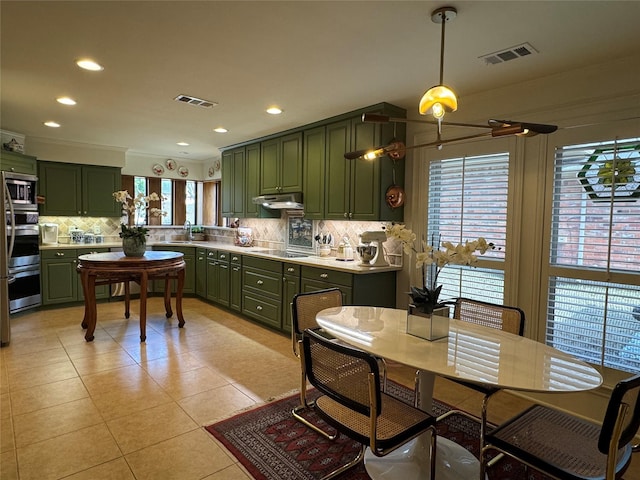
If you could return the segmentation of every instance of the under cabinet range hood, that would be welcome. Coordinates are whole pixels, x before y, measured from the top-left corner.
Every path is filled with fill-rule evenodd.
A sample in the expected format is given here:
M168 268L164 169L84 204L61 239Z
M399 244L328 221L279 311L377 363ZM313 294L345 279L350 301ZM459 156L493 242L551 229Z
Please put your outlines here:
M261 205L266 208L275 209L284 209L299 210L303 209L302 198L302 193L292 193L288 194L284 194L264 195L252 198L253 203Z

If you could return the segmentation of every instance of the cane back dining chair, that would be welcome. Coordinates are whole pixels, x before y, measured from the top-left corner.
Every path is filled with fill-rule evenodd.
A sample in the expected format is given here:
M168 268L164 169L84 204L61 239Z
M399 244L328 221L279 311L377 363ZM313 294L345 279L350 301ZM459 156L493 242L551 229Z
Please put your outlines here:
M454 311L453 318L459 320L505 331L521 336L524 332L525 313L518 307L508 306L460 297L453 302ZM480 418L461 410L450 410L438 418L438 422L451 415L460 414L480 421L480 449L484 444L484 437L486 432L487 414L488 403L492 395L499 391L499 388L458 380L453 381L484 394Z
M384 456L400 447L424 432L430 431L429 453L431 478L435 478L436 432L435 427L435 417L382 391L378 359L371 354L340 343L333 342L312 330L306 330L303 335L302 348L302 368L309 381L321 394L315 401L315 410L322 419L337 431L361 443L362 447L356 458L325 476L322 480L327 480L359 464L363 459L367 446L375 456Z
M552 408L537 404L529 408L487 433L481 455L481 469L480 478L484 479L485 467L492 465L487 454L492 449L517 459L525 464L554 478L576 480L612 480L620 478L631 462L632 450L631 443L640 426L640 374L620 382L614 387L601 425Z
M318 329L319 327L316 321L316 314L320 311L326 308L342 306L342 292L337 288L331 288L310 292L300 293L294 296L291 306L292 329L291 330L292 346L294 355L300 359L301 355L300 347L302 339L303 333L306 329ZM306 410L314 407L313 402L308 402L304 393L304 386L307 381L301 366L300 406L295 407L292 411L292 415L298 420L322 435L333 440L334 437L307 420L302 414Z

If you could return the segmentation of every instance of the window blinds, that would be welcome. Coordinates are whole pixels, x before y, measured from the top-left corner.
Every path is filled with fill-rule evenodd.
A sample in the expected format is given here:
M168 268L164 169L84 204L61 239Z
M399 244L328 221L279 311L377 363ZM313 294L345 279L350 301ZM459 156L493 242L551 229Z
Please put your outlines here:
M631 372L640 370L640 138L567 146L555 150L552 221L550 245L546 342L592 363Z
M481 237L501 248L486 252L482 257L498 260L495 269L466 267L448 265L441 272L437 282L444 286L441 295L442 299L462 296L502 304L504 279L503 265L506 243L507 206L509 171L509 156L507 152L488 155L456 158L432 161L429 167L429 181L427 239L439 239L443 242L449 241L455 244Z

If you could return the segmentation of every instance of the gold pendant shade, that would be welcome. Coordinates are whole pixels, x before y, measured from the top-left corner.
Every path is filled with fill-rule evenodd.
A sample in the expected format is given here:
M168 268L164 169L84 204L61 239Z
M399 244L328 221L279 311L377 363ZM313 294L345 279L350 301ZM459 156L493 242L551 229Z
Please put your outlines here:
M419 113L422 115L432 114L434 118L439 119L443 117L445 113L453 112L457 110L458 103L456 95L449 87L442 85L438 85L429 89L422 97L419 104Z

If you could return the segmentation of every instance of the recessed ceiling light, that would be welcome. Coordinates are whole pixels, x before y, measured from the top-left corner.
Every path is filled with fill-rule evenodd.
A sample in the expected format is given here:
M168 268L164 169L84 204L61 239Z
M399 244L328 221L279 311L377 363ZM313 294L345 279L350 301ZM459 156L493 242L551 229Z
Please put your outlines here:
M92 71L100 71L104 70L104 67L96 62L90 59L81 59L76 61L76 64L81 68Z
M226 133L229 131L226 128L222 127L218 127L214 129L215 132L220 133Z
M273 115L277 115L282 113L282 110L278 107L274 106L267 109L266 112Z
M59 103L72 106L72 105L76 105L77 102L71 98L69 97L59 97L55 100Z
M45 124L43 125L53 128L57 128L61 126L61 125L56 122L52 121L48 121L43 123Z
M182 146L189 146L189 143L183 142L177 142L177 145Z

